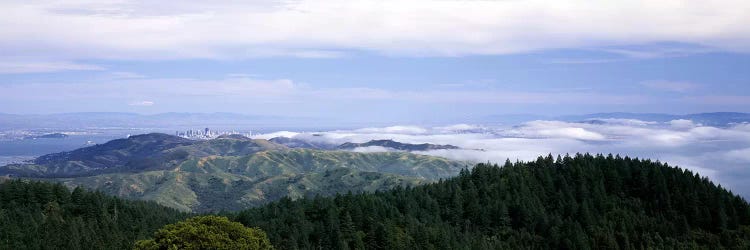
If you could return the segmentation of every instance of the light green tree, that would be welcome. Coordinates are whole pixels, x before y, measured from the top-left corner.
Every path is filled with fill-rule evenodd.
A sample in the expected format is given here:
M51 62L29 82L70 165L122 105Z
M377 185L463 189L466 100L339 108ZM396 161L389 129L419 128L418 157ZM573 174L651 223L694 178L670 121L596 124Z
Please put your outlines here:
M134 249L138 250L173 249L240 249L252 250L261 249L274 249L263 230L255 228L248 228L237 222L232 222L227 217L213 216L198 216L173 224L166 225L155 233L153 239L143 240L136 242Z

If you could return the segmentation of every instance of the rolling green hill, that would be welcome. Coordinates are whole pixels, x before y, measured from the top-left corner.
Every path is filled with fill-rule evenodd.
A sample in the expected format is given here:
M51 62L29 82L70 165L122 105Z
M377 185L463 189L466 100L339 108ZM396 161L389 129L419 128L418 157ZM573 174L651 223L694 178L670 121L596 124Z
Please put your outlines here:
M239 135L232 135L228 136L224 136L211 140L200 141L194 144L176 147L165 151L165 154L184 154L186 153L193 158L198 157L212 156L216 155L221 156L242 156L262 151L271 150L278 150L287 149L287 147L282 145L265 140L259 139L252 139Z
M149 200L184 211L204 212L226 210L237 210L259 205L285 197L297 198L340 193L384 190L398 186L412 186L454 176L465 164L441 158L400 152L366 153L304 149L290 149L277 143L238 136L229 136L207 141L194 141L163 134L148 134L112 141L101 145L39 157L33 164L19 164L0 167L0 174L61 182L70 187L81 186L132 199Z
M132 136L128 138L113 140L103 144L83 148L71 151L44 155L37 158L33 161L34 165L20 164L9 165L0 167L0 173L11 174L22 176L51 177L77 176L116 172L127 172L169 168L186 159L187 154L169 150L182 146L192 145L200 142L163 134L154 133Z
M57 178L53 180L62 182L71 187L80 185L89 188L102 190L107 193L134 199L155 200L161 204L187 211L203 212L225 210L237 210L266 203L287 196L293 198L308 197L316 195L330 195L338 193L384 190L398 186L411 186L454 175L463 166L458 163L439 158L403 153L360 153L295 149L296 150L265 151L246 156L210 156L190 159L169 170L158 170L135 173L114 173L71 178Z
M197 141L160 133L153 133L149 134L137 135L128 138L113 140L103 144L83 148L71 151L44 155L35 159L32 164L14 164L0 167L0 173L34 177L70 177L87 176L106 173L138 172L156 170L172 169L188 159L215 155L222 156L240 156L262 151L286 149L285 146L262 140L255 140L240 136L225 136L213 140Z
M577 155L573 157L542 157L532 162L506 162L503 166L480 164L447 180L411 188L398 188L384 192L293 200L286 199L240 212L236 219L247 226L260 228L266 232L273 245L279 249L750 249L750 205L742 198L697 174L662 163L616 156Z

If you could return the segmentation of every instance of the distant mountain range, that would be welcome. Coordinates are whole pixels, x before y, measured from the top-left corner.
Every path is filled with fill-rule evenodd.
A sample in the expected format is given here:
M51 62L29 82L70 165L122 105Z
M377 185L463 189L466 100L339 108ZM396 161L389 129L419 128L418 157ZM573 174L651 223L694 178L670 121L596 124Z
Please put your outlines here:
M573 121L578 121L590 119L603 118L630 119L634 119L646 121L665 122L682 119L688 120L705 125L714 126L724 126L735 123L750 122L750 113L726 112L715 112L713 113L701 113L681 115L662 114L654 113L599 113L576 116L565 116L559 117L560 120Z
M348 142L338 146L338 149L350 150L362 147L370 147L375 146L393 149L403 151L422 151L444 149L459 149L459 147L451 145L439 145L426 143L420 144L413 144L397 142L392 140L373 140L363 143L354 143Z
M51 129L105 127L120 128L166 128L205 127L219 128L264 127L320 128L322 126L341 128L344 123L343 127L357 127L355 123L335 122L325 119L306 117L292 117L252 115L229 113L166 113L146 115L133 113L96 112L47 114L39 115L24 115L0 113L0 129ZM635 119L649 121L664 122L677 119L689 119L702 124L714 126L725 126L732 123L750 122L750 113L726 112L701 113L680 115L657 113L632 113L617 112L613 113L600 113L577 115L552 116L529 114L518 114L496 115L482 117L452 122L461 123L467 122L480 123L500 123L508 125L516 125L527 121L542 120L581 121L588 119L603 118ZM443 120L442 124L450 122Z
M277 143L292 148L300 148L326 150L353 150L358 148L375 146L390 149L397 151L422 151L444 149L459 149L459 147L451 145L440 145L427 143L419 144L414 144L398 142L393 140L386 139L382 140L373 140L363 143L358 143L348 142L338 145L325 142L321 142L296 138L282 137L277 137L269 139L270 142Z
M280 144L286 146L290 148L297 148L318 149L322 149L327 150L336 149L337 145L324 142L318 142L300 139L296 138L282 137L275 137L270 139L268 141Z
M411 186L453 176L467 164L437 157L398 152L374 153L360 153L345 151L331 151L300 148L294 149L270 141L234 135L211 140L197 141L164 134L152 133L115 140L102 144L66 152L45 155L37 158L30 164L14 164L0 167L0 175L29 178L61 182L71 187L79 185L127 198L157 201L161 204L187 211L201 212L225 210L236 210L262 204L288 196L293 198L349 192L384 190L398 186Z
M482 122L496 122L505 123L509 125L513 125L534 120L556 120L572 122L584 121L592 119L634 119L646 121L665 122L681 119L691 120L697 123L712 126L726 126L735 123L750 122L750 113L730 112L723 112L701 113L679 115L658 113L638 113L615 112L611 113L598 113L579 115L549 116L526 114L496 115L483 118Z
M46 134L35 136L28 136L23 139L60 139L67 138L68 136L67 134L59 133L49 133L51 134Z

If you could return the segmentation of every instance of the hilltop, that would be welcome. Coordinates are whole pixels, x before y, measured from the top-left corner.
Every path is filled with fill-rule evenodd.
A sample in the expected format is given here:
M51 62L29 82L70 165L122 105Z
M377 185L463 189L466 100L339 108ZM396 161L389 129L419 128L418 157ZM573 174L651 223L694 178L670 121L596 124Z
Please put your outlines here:
M443 158L398 152L378 153L363 153L306 149L291 149L283 145L260 139L252 139L242 136L223 136L210 140L196 141L170 135L154 133L115 140L102 144L66 152L44 155L34 160L32 164L16 164L0 167L0 174L65 183L69 187L82 186L127 198L149 200L185 211L201 212L227 210L236 210L259 205L285 197L298 198L320 195L331 195L341 192L381 191L398 186L412 186L454 176L465 164Z
M70 177L85 176L108 173L135 172L170 169L191 157L202 157L214 155L221 156L239 156L267 150L286 149L283 145L271 143L265 140L254 140L240 136L226 136L211 140L192 140L160 133L149 133L151 134L135 135L127 138L113 140L103 144L86 147L67 152L55 153L41 156L33 160L33 165L18 164L0 167L0 173L32 177Z
M280 249L748 249L750 245L750 206L747 201L698 174L662 163L616 156L577 155L573 157L540 157L534 162L506 163L502 165L480 164L469 170L464 170L456 177L439 182L412 188L398 188L385 192L362 194L345 194L330 198L322 197L292 201L287 199L240 212L237 219L247 226L258 227L267 233L273 245Z
M336 149L337 145L323 142L318 142L299 139L295 138L283 137L275 137L268 140L271 142L281 144L290 148L299 148L318 149L327 150Z

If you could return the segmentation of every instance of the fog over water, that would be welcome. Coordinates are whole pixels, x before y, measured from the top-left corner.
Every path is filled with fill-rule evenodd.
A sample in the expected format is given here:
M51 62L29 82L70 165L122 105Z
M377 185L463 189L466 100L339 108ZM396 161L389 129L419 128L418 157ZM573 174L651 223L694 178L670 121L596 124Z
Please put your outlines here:
M750 197L750 183L746 182L750 175L750 123L731 124L723 127L706 126L689 120L674 120L667 122L655 122L630 119L596 119L579 122L549 121L542 120L526 122L517 126L497 127L465 124L437 127L425 127L404 125L318 132L313 133L307 132L282 131L258 135L257 138L270 138L281 136L319 142L338 144L346 142L364 142L375 139L390 139L406 143L418 143L451 144L463 148L426 151L418 153L474 162L492 162L503 163L506 159L528 161L547 154L559 155L580 153L609 154L652 159L689 169L700 174L745 197ZM378 147L358 148L362 152L388 151L389 149Z
M428 126L400 125L351 129L269 128L247 129L242 131L254 131L252 137L262 139L277 137L287 137L334 146L349 142L361 143L376 139L389 139L405 143L449 144L462 148L414 152L470 162L486 162L503 163L506 159L528 161L547 154L560 155L580 153L609 154L652 159L694 171L745 197L750 197L750 184L745 180L750 179L750 123L732 123L720 126L709 126L685 119L666 121L650 121L634 119L588 119L576 122L552 120L539 120L526 122L513 126L503 126L468 124L457 124L445 126ZM0 165L28 160L40 155L71 150L93 144L101 144L113 139L124 138L131 134L154 132L174 133L175 128L121 130L74 135L61 139L32 139L0 141ZM371 152L394 151L390 148L378 147L361 147L354 150L358 152Z

